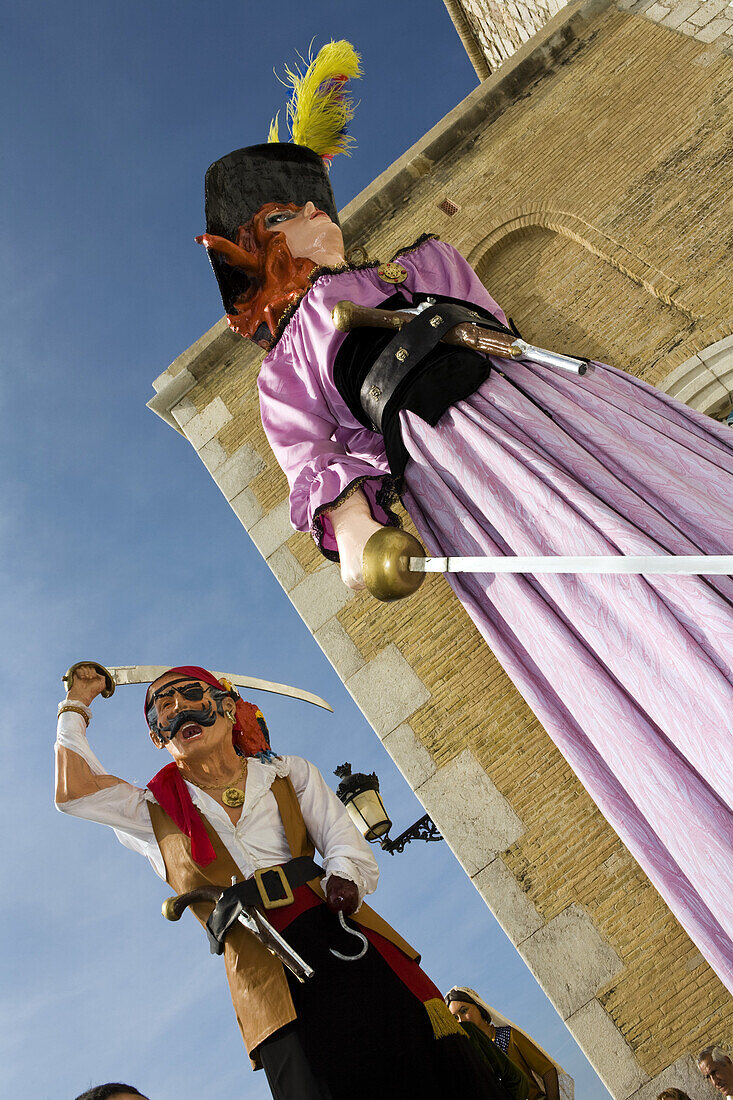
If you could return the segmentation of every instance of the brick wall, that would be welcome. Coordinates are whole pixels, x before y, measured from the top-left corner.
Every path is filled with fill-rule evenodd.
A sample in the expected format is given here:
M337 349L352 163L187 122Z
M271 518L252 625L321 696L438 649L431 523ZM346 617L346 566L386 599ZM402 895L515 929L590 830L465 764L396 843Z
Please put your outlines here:
M729 996L601 815L512 686L442 578L431 581L412 600L390 607L344 589L336 568L321 559L308 535L293 533L287 520L287 486L262 433L255 392L259 356L220 322L158 379L152 406L190 440L337 671L615 1097L649 1100L670 1083L701 1099L707 1094L688 1054L712 1039L731 1044L733 1007ZM727 202L733 188L733 162L724 141L733 95L733 60L695 40L596 0L572 3L342 212L347 237L381 259L431 229L460 248L527 335L548 345L608 359L723 416L731 405L731 322L724 309L733 272ZM447 198L459 209L451 217L438 208Z

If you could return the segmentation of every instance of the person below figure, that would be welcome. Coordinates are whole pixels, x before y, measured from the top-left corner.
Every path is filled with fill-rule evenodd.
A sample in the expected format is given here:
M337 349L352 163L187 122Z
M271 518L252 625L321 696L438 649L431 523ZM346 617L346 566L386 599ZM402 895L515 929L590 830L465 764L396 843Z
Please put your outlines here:
M538 1046L523 1031L504 1019L469 987L453 987L444 997L451 1014L464 1025L471 1025L506 1054L511 1061L522 1070L529 1082L528 1100L556 1100L573 1095L572 1079Z
M733 1061L720 1047L712 1045L703 1049L697 1057L698 1068L703 1077L708 1081L724 1096L730 1100L733 1096Z
M134 1087L118 1082L110 1082L104 1084L92 1087L76 1097L76 1100L133 1100L134 1097L142 1098L142 1100L148 1099Z
M173 757L144 790L106 773L85 739L91 702L105 687L104 678L90 664L77 669L66 700L59 705L56 804L61 811L110 825L124 845L142 853L178 895L205 886L233 891L255 881L256 905L316 973L300 985L248 930L235 921L220 943L209 931L222 954L241 1032L255 1069L263 1065L275 1100L331 1100L415 1093L436 1100L454 1085L465 1095L506 1100L507 1093L448 1012L436 987L419 967L417 953L362 900L377 887L378 869L372 851L316 768L303 758L273 754L261 713L208 671L191 665L172 669L152 683L144 703L152 741ZM353 917L369 941L363 957L344 962L330 951L354 957L353 934L341 927L336 914ZM213 901L199 901L191 906L202 925L211 914ZM283 875L291 892L288 902L274 909L271 903L282 899ZM315 847L322 854L323 866L314 863Z

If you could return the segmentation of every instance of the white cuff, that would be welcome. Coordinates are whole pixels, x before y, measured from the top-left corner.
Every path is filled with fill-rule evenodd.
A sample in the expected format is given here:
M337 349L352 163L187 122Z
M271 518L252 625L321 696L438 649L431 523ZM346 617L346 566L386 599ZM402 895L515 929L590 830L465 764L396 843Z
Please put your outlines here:
M65 699L58 703L59 719L62 713L69 713L73 714L75 712L68 710L62 711L62 708L77 707L86 715L87 722L91 722L92 718L92 712L90 708L81 701L73 699Z
M78 752L82 746L87 746L86 724L83 716L75 711L64 711L58 716L56 738L57 744L74 750ZM82 750L82 755L86 755Z
M105 769L92 751L86 736L86 724L83 716L75 711L66 710L58 716L56 743L56 747L62 747L72 750L82 757L89 765L94 774L102 775L107 774ZM80 703L80 708L85 705Z
M367 892L365 880L351 861L337 858L329 862L328 868L324 877L321 881L321 887L325 894L327 891L327 884L330 877L335 876L351 881L356 885L358 892L358 901L357 912L361 905Z

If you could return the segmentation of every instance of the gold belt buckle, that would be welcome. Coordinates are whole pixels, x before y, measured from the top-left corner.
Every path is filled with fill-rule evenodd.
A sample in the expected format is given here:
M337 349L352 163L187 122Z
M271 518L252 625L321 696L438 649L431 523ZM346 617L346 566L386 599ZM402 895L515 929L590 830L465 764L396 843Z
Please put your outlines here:
M263 905L266 910L278 908L291 904L294 900L294 895L282 866L275 865L270 867L256 870L254 874L254 878ZM270 871L275 872L279 876L281 884L285 893L285 897L280 899L271 899L268 894L266 887L263 881L263 876Z

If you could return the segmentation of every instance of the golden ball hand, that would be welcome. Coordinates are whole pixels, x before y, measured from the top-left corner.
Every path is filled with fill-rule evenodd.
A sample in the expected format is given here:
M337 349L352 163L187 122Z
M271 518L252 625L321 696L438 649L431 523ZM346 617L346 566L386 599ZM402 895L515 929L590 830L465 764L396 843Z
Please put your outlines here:
M386 603L404 598L414 593L424 581L425 573L412 571L409 566L410 558L425 557L425 550L418 540L408 532L394 527L383 527L369 538L363 552L363 573L366 586L372 595Z

